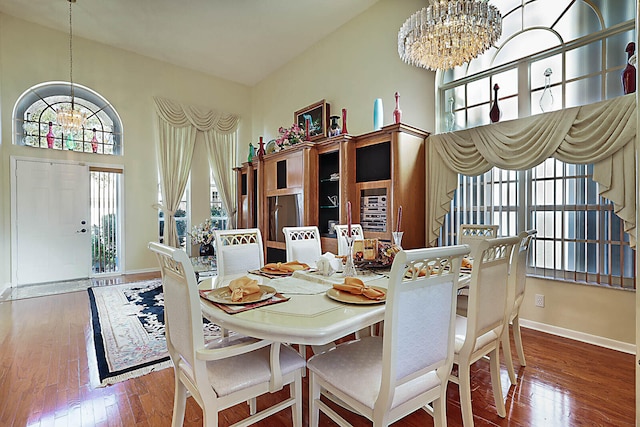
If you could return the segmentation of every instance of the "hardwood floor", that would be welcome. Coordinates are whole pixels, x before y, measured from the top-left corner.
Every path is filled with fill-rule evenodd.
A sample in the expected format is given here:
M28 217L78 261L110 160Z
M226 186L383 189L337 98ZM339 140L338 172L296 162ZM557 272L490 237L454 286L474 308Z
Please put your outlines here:
M104 388L96 388L97 380L89 318L89 305L86 291L0 303L0 426L170 426L173 396L173 369L166 369ZM507 418L503 419L497 416L490 387L489 365L486 361L478 361L472 370L472 399L476 426L635 426L635 385L634 356L530 330L523 329L523 337L528 365L518 370L518 385L510 387L507 372L503 365L501 378L506 400ZM454 427L462 426L457 386L450 383L448 391L448 425ZM238 421L248 414L248 406L242 404L221 413L220 425L225 426ZM394 424L400 426L433 426L432 418L421 410ZM202 426L201 410L193 399L189 397L184 426ZM290 411L284 411L256 425L263 426L291 426ZM144 280L157 275L123 276L111 283ZM371 425L365 419L340 410L356 426ZM259 407L271 399L284 397L286 391L258 399ZM307 423L307 395L304 391L304 423ZM327 418L321 415L321 426L335 425Z

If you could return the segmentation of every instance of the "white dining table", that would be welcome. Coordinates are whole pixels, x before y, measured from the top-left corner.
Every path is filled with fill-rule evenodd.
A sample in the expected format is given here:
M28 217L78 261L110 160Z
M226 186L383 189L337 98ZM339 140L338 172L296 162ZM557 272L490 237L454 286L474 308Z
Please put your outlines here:
M344 279L338 274L328 277L322 277L315 273L309 273L309 278L302 275L280 279L274 279L252 274L245 275L259 281L259 284L271 286L290 299L286 301L232 314L227 313L208 300L201 298L202 311L205 318L223 328L255 338L297 344L319 346L330 344L339 339L383 320L385 308L385 303L357 304L340 302L328 297L325 292L332 287L332 283L341 283ZM229 281L242 275L205 280L198 285L201 290L212 289L227 285ZM361 277L367 285L387 288L389 278L384 275L370 274ZM308 286L314 294L301 294L298 288ZM295 294L280 290L292 289Z
M302 345L323 346L332 344L337 340L384 320L385 303L354 304L337 301L328 297L326 293L334 283L340 283L345 280L339 273L326 277L317 273L297 273L294 276L280 279L273 279L249 273L244 275L258 280L259 284L271 286L290 299L286 301L232 314L227 313L208 300L201 298L202 311L205 318L225 329L256 338ZM364 281L366 285L387 288L389 280L387 274L377 274L368 272L358 277ZM200 282L199 289L206 290L227 286L230 281L244 274L223 277L218 277ZM459 289L469 284L469 274L461 275L458 285ZM312 294L300 294L300 287L309 289Z

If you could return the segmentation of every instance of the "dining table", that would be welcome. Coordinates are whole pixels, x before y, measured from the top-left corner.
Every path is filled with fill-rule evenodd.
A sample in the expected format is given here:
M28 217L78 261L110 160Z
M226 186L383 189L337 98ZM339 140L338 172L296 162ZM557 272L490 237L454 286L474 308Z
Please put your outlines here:
M225 304L223 309L219 302L210 300L205 297L200 298L203 315L207 319L225 329L255 338L301 345L322 346L332 345L336 340L365 329L384 320L385 306L384 300L369 300L364 297L360 298L342 297L332 290L333 284L345 282L341 272L326 276L316 271L296 271L291 276L281 277L266 277L256 272L212 278L200 282L199 288L203 296L210 291L227 287L231 280L244 276L257 280L259 285L274 288L278 296L287 300L246 310L242 305ZM374 271L364 270L358 272L357 278L361 279L366 286L386 290L389 283L388 271ZM457 287L467 286L469 274L461 276Z

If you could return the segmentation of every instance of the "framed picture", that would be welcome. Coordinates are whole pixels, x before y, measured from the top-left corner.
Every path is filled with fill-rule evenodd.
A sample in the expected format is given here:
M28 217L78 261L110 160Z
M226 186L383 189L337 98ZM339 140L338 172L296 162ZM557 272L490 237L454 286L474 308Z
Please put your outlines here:
M294 117L294 123L298 124L303 129L305 129L306 123L310 123L309 132L309 140L314 141L326 137L327 133L327 127L329 120L330 111L329 110L329 104L326 103L324 99L315 103L295 112Z

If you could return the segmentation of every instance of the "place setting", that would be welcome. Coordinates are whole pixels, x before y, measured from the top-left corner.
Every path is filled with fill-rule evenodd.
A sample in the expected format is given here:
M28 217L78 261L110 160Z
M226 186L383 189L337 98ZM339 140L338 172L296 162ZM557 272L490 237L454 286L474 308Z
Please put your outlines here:
M220 286L210 290L200 290L199 293L201 297L227 313L233 314L264 306L288 301L290 298L278 293L274 287L262 284L259 279L253 279L247 276L243 276L230 280L227 285Z

